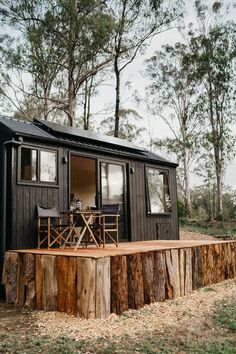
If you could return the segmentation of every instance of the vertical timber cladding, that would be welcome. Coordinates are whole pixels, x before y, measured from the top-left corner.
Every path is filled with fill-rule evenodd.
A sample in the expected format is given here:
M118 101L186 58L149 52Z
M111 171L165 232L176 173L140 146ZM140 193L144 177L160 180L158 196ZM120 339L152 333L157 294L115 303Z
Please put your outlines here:
M130 175L130 195L131 223L132 237L131 241L139 241L148 240L165 239L170 240L175 239L179 239L178 219L177 210L177 200L176 177L176 170L175 168L157 165L147 164L152 167L168 170L169 174L169 185L172 204L172 211L170 215L148 215L147 212L146 201L145 170L145 163L137 161L132 161L130 165L134 169L134 173Z
M18 163L17 159L18 157L15 151L13 162L12 191L11 203L12 203L11 209L12 226L11 237L8 238L8 249L14 249L31 248L36 247L37 242L36 229L36 205L40 205L46 207L57 207L61 210L68 210L68 164L62 164L62 157L68 155L68 150L64 148L60 148L58 151L58 186L43 186L43 184L39 185L31 183L25 184L18 184L17 167ZM48 146L44 145L42 148L58 149L53 145Z

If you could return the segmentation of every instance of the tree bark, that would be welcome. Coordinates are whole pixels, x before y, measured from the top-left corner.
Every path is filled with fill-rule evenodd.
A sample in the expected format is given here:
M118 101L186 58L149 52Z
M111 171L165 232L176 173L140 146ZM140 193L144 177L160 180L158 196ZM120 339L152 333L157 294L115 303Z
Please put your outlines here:
M50 95L51 87L44 87L44 110L43 112L44 116L44 120L47 121L48 119L49 109Z
M114 135L115 137L119 137L119 133L120 115L120 73L118 65L119 54L116 54L114 64L114 68L116 80L116 88L115 105L115 124Z
M190 219L192 210L191 206L190 189L190 180L188 168L188 150L185 145L183 150L184 164L184 193L185 211L185 216Z
M220 152L217 150L219 150L217 146L214 147L215 154L216 180L217 201L217 211L216 209L217 214L216 216L217 220L222 220L223 218L223 210L222 191L222 162L220 156Z
M76 0L70 0L70 22L69 27L68 50L68 108L67 113L69 124L71 127L75 126L75 120L76 100L76 89L74 79L75 57L75 49L76 27L76 15L77 11Z
M87 97L88 83L86 79L85 81L84 96L83 112L83 124L84 130L88 130L87 119Z
M217 220L222 220L223 216L223 212L222 191L222 163L221 150L220 152L221 146L221 132L218 131L218 128L220 125L219 117L216 111L214 113L213 104L214 98L213 93L212 82L210 73L208 74L209 86L209 90L208 94L209 100L209 110L210 118L212 133L212 141L214 153L214 157L216 176L216 187L217 197L216 202L217 200L216 207L216 216Z
M84 107L83 114L83 122L84 130L89 130L90 122L90 118L91 102L91 98L94 80L94 75L92 75L91 78L89 78L85 80L84 97L84 102L83 109ZM90 79L90 83L89 81Z

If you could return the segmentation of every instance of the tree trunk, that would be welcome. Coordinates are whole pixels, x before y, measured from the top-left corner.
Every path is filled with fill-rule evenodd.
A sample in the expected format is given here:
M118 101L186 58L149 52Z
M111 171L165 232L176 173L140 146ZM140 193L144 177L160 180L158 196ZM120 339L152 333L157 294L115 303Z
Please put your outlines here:
M76 99L75 94L73 88L69 87L71 86L69 84L68 97L68 113L67 113L69 124L72 127L76 126L75 125L75 121L76 103Z
M116 54L114 64L114 68L116 80L116 87L115 108L115 124L114 135L115 137L119 137L119 133L120 115L120 72L118 66L118 60L119 56L117 55Z
M75 126L75 120L76 100L76 90L74 78L75 58L74 59L75 52L75 48L76 26L76 19L77 9L76 0L71 0L70 3L70 17L68 45L68 108L67 113L69 124L71 127Z
M44 112L43 110L44 120L47 121L48 119L48 110L49 104L48 99L46 96L44 99Z
M48 119L49 109L50 93L51 88L49 87L44 87L44 110L43 112L44 116L44 120L47 121Z
M215 151L215 155L216 173L216 182L217 200L217 205L216 216L217 220L222 220L223 218L223 210L222 191L222 163L218 149L218 148L216 145L214 149Z
M216 211L216 216L217 220L222 220L223 216L222 190L222 168L221 145L221 132L219 132L218 128L220 124L217 109L214 113L213 105L214 99L213 90L212 86L211 73L208 73L209 89L208 93L209 101L209 108L210 120L212 132L212 142L214 153L214 157L216 176L216 187L217 197L216 202L217 200Z
M188 152L186 147L185 145L183 150L184 164L184 193L185 211L185 216L190 219L192 210L191 206L190 191L190 181L188 167Z
M212 193L213 193L212 198L212 217L215 218L216 216L216 187L215 183L213 184Z
M212 220L213 210L213 200L214 196L212 196L211 185L211 180L209 175L208 177L208 198L209 196L208 204L209 202L208 211L208 217L209 221Z
M90 122L90 118L91 100L92 90L93 88L94 76L90 76L92 77L89 80L89 78L85 80L84 99L84 109L83 116L84 130L89 130ZM90 82L88 81L90 80Z

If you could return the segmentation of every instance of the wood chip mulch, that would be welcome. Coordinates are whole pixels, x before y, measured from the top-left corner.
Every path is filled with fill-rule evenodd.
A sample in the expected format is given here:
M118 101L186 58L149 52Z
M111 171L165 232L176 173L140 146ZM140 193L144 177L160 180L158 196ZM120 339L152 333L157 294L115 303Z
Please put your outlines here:
M114 340L127 335L133 338L137 338L145 332L153 332L161 334L168 333L182 332L186 335L200 329L202 324L207 322L215 310L219 302L232 298L236 299L236 279L222 282L199 290L180 298L163 302L155 303L148 305L138 310L130 310L119 316L112 314L107 318L103 320L97 319L91 319L87 320L57 312L44 312L40 311L35 314L35 324L39 335L47 335L55 337L65 336L78 341L83 339L90 340L94 340L100 337Z

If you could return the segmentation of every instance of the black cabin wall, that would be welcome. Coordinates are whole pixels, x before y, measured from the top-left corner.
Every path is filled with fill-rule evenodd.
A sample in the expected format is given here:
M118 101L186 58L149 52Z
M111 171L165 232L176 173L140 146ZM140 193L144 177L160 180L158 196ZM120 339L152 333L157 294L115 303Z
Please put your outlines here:
M2 225L2 211L3 213L2 206L2 192L3 174L2 165L3 147L3 142L1 139L1 135L0 138L0 178L0 191L1 189L0 196L0 225ZM0 299L3 298L4 298L4 288L1 283L2 281L2 275L3 265L4 253L2 247L2 240L3 236L1 232L0 236L1 240L0 241Z
M148 166L164 169L169 171L169 178L170 192L172 204L172 213L168 215L148 215L146 208L145 172L145 163L137 161L132 161L130 166L134 169L134 173L130 177L130 191L131 217L132 241L134 241L164 239L170 240L179 239L177 207L176 177L176 172L175 168L161 166L156 164L152 164L148 163ZM159 229L159 235L157 234Z
M0 132L0 228L2 227L3 221L3 202L4 204L3 195L3 185L4 175L3 164L4 144L5 142L11 140L12 137L4 130L6 129L1 129ZM5 297L5 291L4 287L1 282L2 282L2 276L4 257L4 251L3 246L4 242L3 238L4 236L1 231L0 236L0 287L0 299L6 298ZM7 159L7 171L6 173L8 177L9 172L11 175L11 169L8 163L8 156ZM9 190L7 186L7 188L7 197L8 199L8 194ZM9 155L9 147L7 150Z
M65 164L62 163L62 157L65 156L69 157L71 150L66 148L59 148L58 155L58 162L59 187L51 187L32 185L23 185L17 183L17 151L16 148L13 160L12 189L11 198L11 218L10 216L11 231L8 238L7 249L19 249L36 247L37 243L35 216L35 210L37 204L47 207L56 206L61 210L68 210L69 194L69 163ZM177 207L176 184L176 172L175 168L169 167L165 167L169 172L169 179L172 204L172 213L168 215L151 216L147 215L146 206L145 175L145 163L139 161L117 158L108 155L94 154L87 152L82 152L88 157L111 158L115 161L121 161L125 163L129 163L129 167L133 167L134 173L128 175L129 186L128 188L130 196L129 204L130 216L131 241L163 239L179 239L178 228ZM147 165L162 168L164 167L149 163ZM73 149L73 151L79 154L79 150ZM53 148L51 145L46 147ZM160 234L158 238L158 229Z
M12 194L11 198L12 202L12 213L11 217L12 223L11 230L12 228L11 236L8 240L8 244L7 245L8 249L19 249L36 247L37 243L36 220L36 205L40 205L46 207L50 207L57 206L61 210L68 210L68 164L62 164L62 157L67 155L69 149L59 148L58 155L58 171L59 187L28 184L17 184L17 152L15 152L13 163L12 190ZM50 148L54 148L51 145Z

